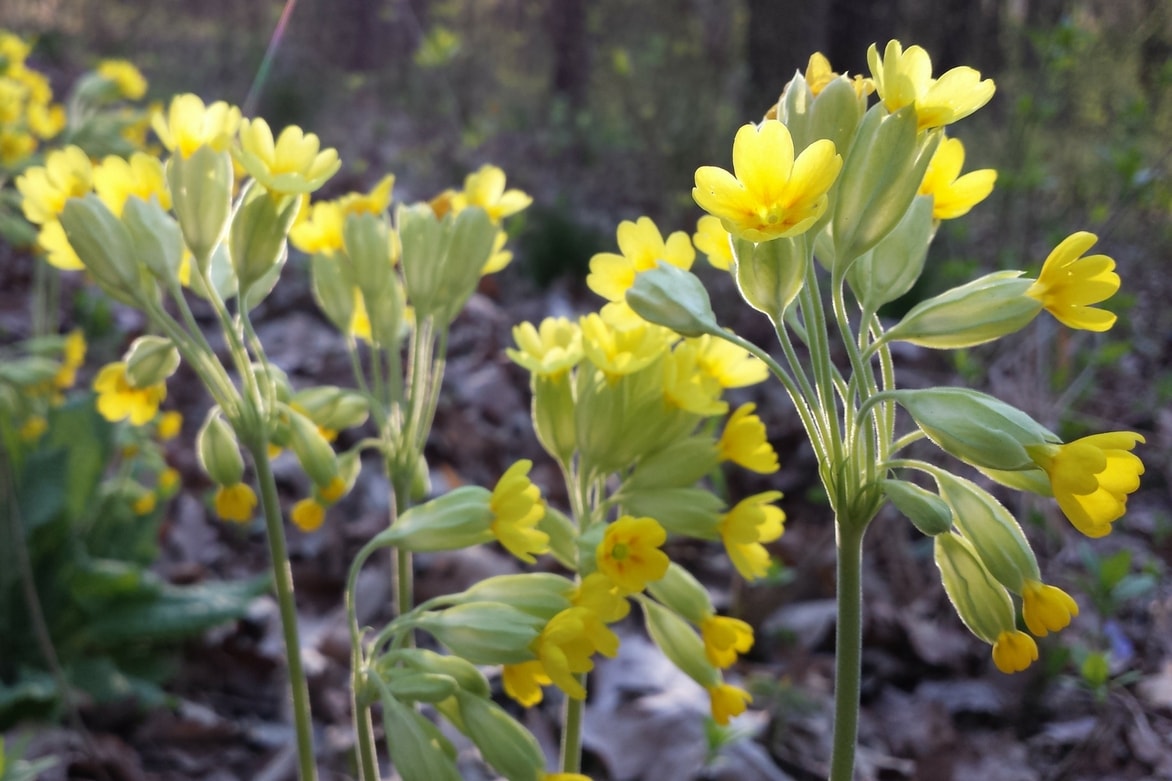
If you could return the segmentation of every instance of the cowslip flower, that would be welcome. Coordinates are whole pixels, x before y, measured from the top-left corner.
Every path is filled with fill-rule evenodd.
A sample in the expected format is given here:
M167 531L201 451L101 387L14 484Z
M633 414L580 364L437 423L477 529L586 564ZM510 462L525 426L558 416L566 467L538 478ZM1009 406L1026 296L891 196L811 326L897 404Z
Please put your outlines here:
M214 505L217 514L221 519L243 524L251 521L258 500L252 488L248 485L240 482L229 485L221 486L217 489L214 499Z
M800 234L807 230L822 216L828 205L827 193L837 177L843 162L832 141L821 139L811 144L795 158L792 137L783 123L768 119L757 126L745 125L736 134L733 146L733 173L715 166L704 166L696 170L693 198L701 208L720 219L728 233L756 242Z
M777 540L784 532L785 513L772 503L783 497L780 491L768 491L745 498L719 518L718 531L731 561L739 573L747 580L755 580L765 576L770 566L770 556L763 544Z
M1044 637L1050 632L1059 631L1069 625L1073 617L1078 615L1079 611L1078 605L1070 595L1058 588L1028 578L1022 588L1023 618L1029 631L1036 636Z
M542 630L532 647L546 674L553 683L570 697L581 700L585 698L587 692L576 677L593 669L592 655L598 653L612 658L618 653L619 639L592 610L581 607L571 607L556 614Z
M614 584L627 593L641 592L648 582L658 580L666 574L670 561L660 548L666 542L666 531L656 520L646 517L623 516L609 525L595 552L598 569L606 575Z
M284 128L275 140L266 121L259 119L243 120L240 127L240 145L233 150L238 161L253 178L272 193L293 194L309 193L317 189L339 169L341 164L337 151L332 148L322 149L317 134L304 132L300 127L291 125Z
M1125 513L1128 495L1138 489L1140 476L1145 472L1141 459L1131 452L1137 443L1144 443L1146 439L1134 432L1121 431L1091 435L1066 444L1028 445L1026 449L1032 460L1048 474L1056 502L1075 528L1092 539L1110 533L1112 523Z
M145 95L147 88L147 81L135 65L125 59L109 59L100 61L95 71L99 76L113 83L122 97L131 100L139 100Z
M37 238L38 244L46 253L46 259L51 265L66 270L81 270L84 265L70 244L58 219L67 201L71 198L84 196L91 190L93 182L93 167L86 153L75 145L49 153L43 166L33 166L17 177L15 184L21 195L22 211L29 222L42 226Z
M768 367L761 360L744 349L724 339L708 335L687 340L696 348L699 368L718 382L722 388L736 388L752 386L765 381L769 375Z
M992 648L992 657L996 666L1001 672L1009 674L1025 670L1034 661L1038 660L1038 649L1035 640L1027 634L1018 630L1000 632Z
M584 356L580 328L577 323L562 317L547 317L536 327L527 321L513 327L512 334L518 349L507 348L506 353L509 358L535 375L554 377L560 376L580 362Z
M93 381L93 389L99 394L96 403L98 411L109 421L114 422L128 419L132 425L141 426L152 420L158 412L159 405L166 398L166 387L164 382L140 388L132 386L127 375L127 368L125 362L114 362L103 367Z
M161 414L157 423L156 434L160 441L167 441L176 437L180 432L182 427L183 419L182 413L175 411L169 411Z
M308 208L306 216L295 222L290 231L289 240L296 248L307 254L316 254L332 255L344 249L343 231L346 212L338 201L318 201Z
M942 141L933 156L920 186L919 194L933 197L933 220L953 219L965 215L978 203L984 200L992 192L998 173L992 169L980 169L960 176L965 157L963 143L958 138L947 138Z
M759 474L770 474L779 470L779 462L777 454L767 439L765 427L761 419L753 413L756 407L755 403L746 403L737 408L729 418L717 445L721 460L730 461Z
M93 170L93 186L97 195L116 217L121 217L126 201L132 196L145 201L155 198L163 210L171 208L171 196L166 181L162 164L155 156L139 152L132 155L129 160L113 155L107 157Z
M697 348L686 342L681 342L664 359L663 389L665 401L671 406L696 415L707 416L722 415L728 411L728 404L720 398L723 389L716 379L701 369Z
M48 422L43 416L37 415L32 415L22 424L17 433L18 437L22 442L29 443L34 443L41 437L48 428Z
M754 633L752 628L746 621L726 616L709 615L702 621L700 628L706 659L717 668L724 669L735 663L739 654L743 654L751 649L754 641Z
M710 265L721 270L730 271L734 261L730 240L730 234L724 227L720 219L712 215L704 215L697 221L697 229L692 238L695 248L706 256Z
M510 264L514 254L509 250L503 249L508 239L508 234L502 230L498 230L494 238L493 246L489 257L481 268L480 273L481 277L499 272Z
M932 78L932 66L930 56L921 46L911 46L905 51L897 40L888 41L882 57L873 43L868 50L868 62L876 89L887 110L893 113L909 105L914 105L919 130L944 126L968 116L986 104L994 94L995 86L991 79L982 79L979 72L967 66L952 68L937 79Z
M583 351L591 363L606 374L612 380L636 372L648 366L665 352L673 335L664 328L640 322L623 327L608 321L605 309L603 314L591 313L579 319Z
M153 512L157 505L157 498L153 491L144 491L132 502L132 511L139 516L144 516Z
M300 530L307 533L317 530L323 524L325 515L325 507L311 496L298 501L291 510L290 519Z
M593 256L590 262L590 273L587 278L587 285L594 292L612 302L621 302L625 300L625 294L633 284L638 273L654 268L659 259L685 270L690 270L695 258L695 250L687 234L682 231L673 232L666 240L654 222L649 217L641 217L636 221L622 221L617 230L617 241L620 253L599 253Z
M396 177L392 174L386 174L368 193L349 193L337 199L337 203L345 214L365 214L382 215L388 208L392 198L392 193Z
M630 610L630 603L623 590L616 586L604 572L596 571L582 579L570 597L571 605L584 607L594 612L605 623L613 623L626 617Z
M469 207L479 207L485 210L492 222L496 223L525 209L532 203L532 198L519 189L505 189L506 177L502 169L487 163L476 171L466 176L463 191L450 193L450 208L456 212Z
M710 698L711 713L714 721L721 726L727 725L732 717L738 716L744 712L748 704L752 702L752 697L748 692L730 684L720 683L706 688Z
M815 52L809 58L806 69L803 75L812 95L816 98L829 84L841 75L833 70L829 61L821 52ZM875 91L873 80L857 75L851 81L851 85L859 97L864 97Z
M531 660L515 664L507 664L502 666L502 681L505 692L508 696L525 708L533 707L543 701L543 687L553 684L540 660Z
M1101 332L1110 329L1117 319L1115 314L1090 306L1110 298L1120 288L1120 277L1114 272L1115 260L1105 255L1082 256L1097 240L1097 235L1087 232L1076 232L1062 241L1047 257L1038 278L1025 294L1035 299L1060 322L1070 328Z
M63 345L61 363L53 380L54 387L60 390L70 388L76 380L76 372L84 362L87 346L84 334L80 329L75 329L66 336Z
M229 149L241 121L240 109L221 100L206 106L197 95L186 93L173 97L165 116L161 111L152 117L152 126L165 148L187 159L202 146L208 146L218 153Z
M493 490L489 502L493 517L490 527L493 536L511 553L523 561L530 564L536 561L535 555L549 551L549 535L535 528L545 514L545 505L538 487L529 480L528 474L533 462L526 460L518 460L504 473Z

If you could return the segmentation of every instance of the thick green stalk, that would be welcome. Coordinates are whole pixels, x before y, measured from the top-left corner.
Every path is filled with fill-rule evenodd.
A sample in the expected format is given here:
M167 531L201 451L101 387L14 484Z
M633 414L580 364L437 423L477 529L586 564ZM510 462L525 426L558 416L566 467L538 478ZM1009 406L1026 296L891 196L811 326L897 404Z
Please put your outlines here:
M567 773L579 773L581 768L581 743L584 701L566 695L563 706L563 727L561 745L561 771ZM578 679L582 686L586 686L586 674L579 674Z
M861 582L862 540L868 522L839 516L836 520L837 542L837 611L834 731L829 781L852 781L857 737L860 693L862 637L862 599Z
M298 623L293 584L286 546L283 522L279 507L277 490L267 451L268 441L254 437L246 444L253 458L261 494L260 499L264 515L284 639L290 686L297 744L299 777L301 781L315 781L317 774L314 758L313 739L308 687L301 661Z

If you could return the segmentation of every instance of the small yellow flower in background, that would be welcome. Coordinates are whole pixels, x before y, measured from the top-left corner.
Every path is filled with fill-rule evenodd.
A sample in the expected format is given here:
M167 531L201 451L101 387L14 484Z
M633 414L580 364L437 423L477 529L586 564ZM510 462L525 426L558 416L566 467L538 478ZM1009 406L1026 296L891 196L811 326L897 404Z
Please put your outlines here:
M704 166L696 170L693 198L702 209L719 218L727 231L750 241L759 242L799 234L807 230L822 216L828 205L828 192L843 165L832 141L821 139L811 144L795 158L792 139L785 125L775 120L768 120L757 126L745 125L736 134L733 147L733 173L715 166Z
M310 496L298 501L291 510L290 519L300 530L307 533L315 531L323 525L325 514L325 507Z
M649 217L640 217L636 222L622 221L617 230L617 242L621 254L611 253L598 253L591 258L587 284L592 291L612 302L621 302L625 300L625 294L633 284L638 273L654 268L659 260L686 270L690 269L695 259L695 250L687 234L682 231L675 231L665 240L655 223Z
M1078 605L1070 595L1058 588L1033 580L1026 579L1022 592L1023 606L1023 618L1029 631L1036 636L1044 637L1050 632L1059 631L1069 625L1073 617L1078 615L1079 611Z
M504 230L496 232L492 249L488 259L480 270L480 275L484 276L499 272L509 265L513 257L513 252L503 249L508 239L508 235Z
M549 536L535 527L545 514L545 505L538 487L527 478L533 462L526 460L518 460L504 473L493 490L489 502L494 517L490 527L493 535L507 550L522 561L532 564L536 561L535 555L549 551Z
M973 206L985 199L992 192L998 173L992 169L983 169L960 175L965 157L964 147L959 138L946 138L939 144L926 172L918 193L933 197L933 220L953 219L967 214Z
M590 777L586 775L578 773L559 772L551 773L540 772L538 781L593 781Z
M718 668L725 669L735 663L739 654L744 654L752 648L754 640L753 628L745 621L731 617L710 615L702 621L700 628L705 650L705 655L709 662Z
M737 408L729 418L718 443L718 449L721 460L730 461L759 474L770 474L779 470L779 463L777 454L767 439L764 423L753 413L756 407L755 403L746 403Z
M178 471L170 467L166 467L159 475L157 482L157 489L160 495L164 497L169 497L174 494L179 485L181 477Z
M726 271L731 269L734 262L729 233L724 227L720 219L712 215L704 215L697 221L697 230L692 237L693 244L697 250L705 254L711 266Z
M168 441L175 438L180 432L182 427L183 419L182 413L175 411L168 411L160 415L157 425L156 434L160 441Z
M67 335L64 342L61 363L53 381L54 387L60 390L70 388L76 380L76 372L84 362L87 346L84 334L80 329L75 329Z
M1135 432L1109 432L1085 437L1070 443L1057 445L1047 444L1026 446L1031 459L1047 473L1057 503L1071 523L1082 533L1093 538L1104 536L1111 531L1111 524L1125 513L1128 495L1138 489L1144 466L1140 458L1131 452L1137 443L1145 443L1145 438Z
M7 61L8 68L12 69L23 64L32 49L31 44L15 34L7 31L0 30L0 57Z
M72 145L49 153L43 166L33 166L16 178L16 186L22 197L21 206L25 217L34 224L43 225L56 221L69 198L85 196L91 189L93 181L93 167L88 157L81 148Z
M579 322L584 353L593 365L604 372L612 381L621 376L633 373L647 367L667 350L673 335L667 329L641 322L622 327L613 323L613 317L604 310L603 314L592 313L583 317Z
M316 190L340 168L341 163L336 150L332 148L321 150L319 137L312 133L305 133L299 126L286 126L275 140L267 123L259 119L243 120L240 127L240 147L235 150L237 159L250 175L272 193L299 194Z
M769 375L768 367L761 360L744 349L724 339L707 335L686 340L697 349L699 367L707 374L712 377L724 388L736 388L752 386L765 381Z
M327 504L331 504L335 503L345 495L347 490L347 485L345 480L340 476L335 476L327 485L318 488L318 494L321 500Z
M1076 232L1062 241L1047 257L1038 278L1025 294L1037 300L1060 322L1070 328L1101 332L1110 329L1117 319L1115 314L1089 306L1111 297L1120 288L1120 278L1113 270L1116 262L1106 255L1082 256L1097 240L1097 235L1087 232Z
M572 605L586 608L594 612L605 623L613 623L626 617L630 610L630 601L620 588L616 586L604 572L596 571L582 579L570 598Z
M993 645L992 656L995 664L1000 671L1007 674L1018 672L1027 669L1032 662L1038 660L1038 649L1035 641L1027 634L1018 630L1002 632Z
M148 86L147 81L138 68L128 61L123 59L107 59L100 62L96 69L97 74L103 78L115 84L122 97L131 100L140 100L145 94Z
M214 498L215 509L218 516L225 520L243 524L251 521L257 504L257 498L252 488L245 483L236 483L232 485L219 487Z
M452 193L450 199L450 208L456 212L469 207L480 207L486 211L491 221L496 223L525 209L532 203L532 198L519 189L505 190L506 176L501 168L487 164L465 178L463 191Z
M36 138L28 133L7 129L0 129L0 164L7 168L12 168L16 162L23 160L34 152L37 146Z
M154 511L157 505L157 496L152 492L149 491L144 493L135 500L132 505L133 512L137 515L147 515Z
M723 389L716 379L701 369L697 349L686 342L681 342L665 357L664 366L663 388L665 401L671 406L693 414L707 417L725 414L728 410L728 403L720 399Z
M146 424L156 416L159 406L166 396L166 386L162 383L141 388L132 386L128 380L125 362L116 362L104 366L93 381L93 388L98 393L97 404L98 411L109 421L114 422L128 419L132 425L139 426Z
M710 697L711 713L715 722L722 726L726 726L733 717L738 716L744 712L748 704L752 702L752 697L748 692L738 687L723 682L706 688Z
M308 254L319 253L331 256L344 248L343 231L346 213L337 201L318 201L308 208L308 216L294 224L290 231L289 238L294 247Z
M893 113L909 105L914 105L920 130L947 125L968 116L986 104L994 94L995 84L990 78L982 80L979 72L967 66L956 67L946 72L938 79L933 79L930 55L920 46L911 46L905 51L898 41L892 40L887 45L881 58L876 46L872 44L868 50L868 61L877 92L887 109Z
M83 270L85 266L70 243L62 225L59 221L54 220L43 225L37 237L38 246L44 251L46 262L53 266L62 270L70 271Z
M208 146L219 153L229 149L240 125L241 115L239 108L220 101L207 105L196 95L188 93L175 96L171 102L166 115L161 112L152 117L152 126L164 146L171 152L180 154L184 158L189 158L199 147Z
M543 692L542 687L551 685L552 681L546 673L540 660L533 660L517 664L503 665L502 670L502 682L506 694L525 708L533 707L543 701Z
M513 327L512 334L518 349L507 348L506 353L510 359L534 374L553 377L563 374L580 362L584 356L580 326L564 317L546 317L536 328L531 322L524 322Z
M27 107L26 118L28 127L37 138L44 139L51 139L58 135L64 128L67 122L67 118L63 105L45 103L32 103Z
M832 70L829 60L820 52L815 52L810 57L804 74L804 78L811 92L815 97L839 75Z
M32 415L21 426L18 432L18 436L21 441L27 443L32 443L39 439L49 427L47 421L43 416L37 415Z
M627 593L641 592L648 582L659 580L666 574L670 561L660 548L666 541L666 531L656 520L646 517L623 516L609 525L596 551L597 566L614 584Z
M619 639L593 611L580 607L571 607L555 615L534 642L533 648L548 678L572 699L585 699L586 692L576 676L593 670L592 656L596 652L613 659L619 649Z
M127 198L136 197L144 201L154 198L164 210L171 209L171 195L167 185L162 164L156 157L137 151L127 160L114 155L108 156L93 170L93 184L95 192L115 216L121 217Z
M739 573L747 580L759 579L767 574L770 564L770 556L763 544L777 540L784 532L785 513L773 504L783 496L780 491L768 491L744 498L719 519L718 530L730 559Z
M367 193L350 193L338 199L337 203L344 214L366 214L381 215L386 212L389 207L396 178L394 174L387 174Z

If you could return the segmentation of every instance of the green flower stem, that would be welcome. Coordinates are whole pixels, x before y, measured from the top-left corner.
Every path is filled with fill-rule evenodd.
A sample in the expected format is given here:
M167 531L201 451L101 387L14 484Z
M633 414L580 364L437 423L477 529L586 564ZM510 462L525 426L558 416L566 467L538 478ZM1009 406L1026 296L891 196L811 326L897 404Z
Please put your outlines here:
M59 305L60 273L47 262L34 263L32 306L31 318L32 322L31 331L32 336L44 336L55 333Z
M837 548L837 609L834 729L829 781L852 781L857 737L860 693L862 637L862 598L861 583L862 541L868 522L836 516Z
M362 643L362 634L357 621L357 583L359 574L363 565L379 546L368 542L353 559L348 575L345 595L345 606L350 631L351 653L351 683L350 690L353 725L355 732L360 773L360 781L376 781L380 779L373 729L373 721L369 705L359 701L358 694L362 687L366 667Z
M813 260L807 259L805 281L799 296L802 313L806 322L810 343L809 354L814 373L816 389L819 394L822 415L827 426L825 434L833 464L842 463L843 442L834 391L836 370L831 359L826 318L816 271ZM832 498L835 492L831 491Z
M560 750L561 754L561 771L565 773L579 773L581 766L581 740L584 705L584 700L574 698L566 696L563 703L563 730ZM586 674L578 674L577 679L585 688L586 682Z
M301 781L313 781L318 777L314 760L313 738L308 687L301 660L298 623L293 584L286 546L282 516L280 512L276 485L269 460L267 438L255 434L245 443L253 459L261 495L261 504L263 509L284 639L297 743L299 777Z

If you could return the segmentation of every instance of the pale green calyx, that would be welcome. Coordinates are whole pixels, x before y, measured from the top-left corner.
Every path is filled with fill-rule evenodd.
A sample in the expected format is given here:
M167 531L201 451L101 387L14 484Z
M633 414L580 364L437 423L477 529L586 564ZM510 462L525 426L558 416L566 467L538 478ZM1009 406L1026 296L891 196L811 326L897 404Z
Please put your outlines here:
M626 293L626 301L636 313L649 322L664 326L685 337L694 337L706 334L719 334L720 330L705 287L695 275L688 271L659 260L656 267L638 274L633 285Z

